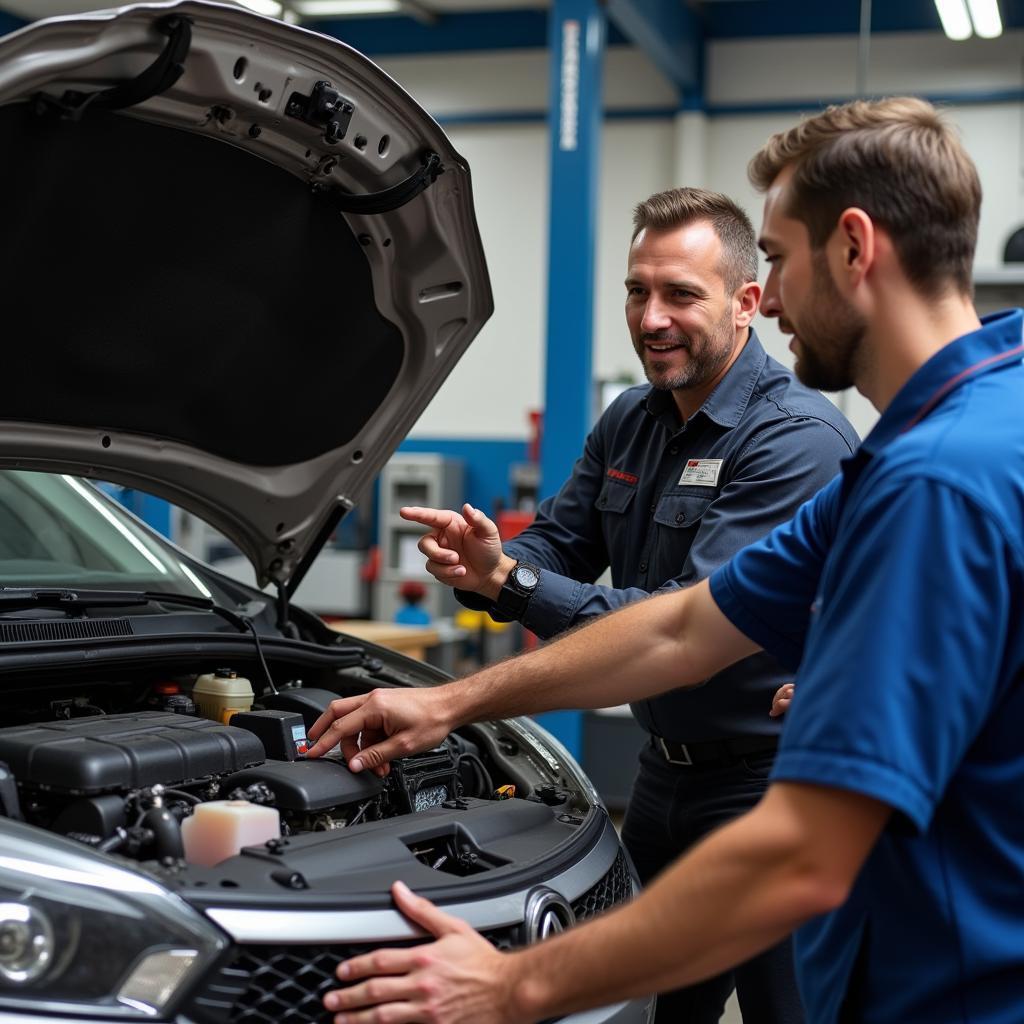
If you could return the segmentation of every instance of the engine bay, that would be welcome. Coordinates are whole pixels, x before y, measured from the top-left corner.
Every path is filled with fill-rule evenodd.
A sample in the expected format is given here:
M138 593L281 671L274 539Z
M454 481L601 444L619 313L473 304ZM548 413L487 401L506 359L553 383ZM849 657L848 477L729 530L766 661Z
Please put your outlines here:
M336 673L333 687L306 686L299 680L260 694L241 710L211 706L198 692L211 673L195 672L169 678L101 680L32 688L35 704L6 690L4 720L26 719L0 729L0 813L94 848L180 875L201 864L205 869L255 844L242 840L213 860L202 858L189 843L189 819L218 805L235 816L258 817L271 807L277 816L271 832L259 836L258 845L275 856L297 838L354 829L375 831L374 823L401 822L404 836L409 822L449 813L510 801L535 807L499 808L510 835L539 823L532 813L559 811L564 822L580 824L587 809L584 793L568 788L557 764L531 755L511 722L477 726L451 734L438 748L395 761L387 777L350 772L338 750L317 760L306 760L306 731L333 699L369 688L359 673ZM459 827L444 825L402 841L411 857L432 871L464 877L509 863L510 858L485 850ZM215 675L248 685L234 670L221 669Z

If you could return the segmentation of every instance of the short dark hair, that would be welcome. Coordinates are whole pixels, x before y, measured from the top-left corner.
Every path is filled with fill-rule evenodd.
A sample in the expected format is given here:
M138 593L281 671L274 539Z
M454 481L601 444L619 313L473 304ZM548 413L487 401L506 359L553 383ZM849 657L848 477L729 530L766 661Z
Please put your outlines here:
M737 204L723 194L703 189L683 187L671 189L654 194L634 208L632 242L644 229L669 230L705 220L712 224L722 245L722 262L721 271L727 290L731 293L743 284L758 279L758 257L755 233L749 218Z
M874 101L858 101L830 107L789 130L772 136L749 164L749 178L758 189L766 191L784 168L794 166L787 213L806 224L812 246L820 249L832 234L842 211L853 206L863 210L890 234L904 273L921 292L934 297L947 291L952 283L962 295L972 295L972 271L980 211L981 187L975 166L953 128L929 102L908 96Z

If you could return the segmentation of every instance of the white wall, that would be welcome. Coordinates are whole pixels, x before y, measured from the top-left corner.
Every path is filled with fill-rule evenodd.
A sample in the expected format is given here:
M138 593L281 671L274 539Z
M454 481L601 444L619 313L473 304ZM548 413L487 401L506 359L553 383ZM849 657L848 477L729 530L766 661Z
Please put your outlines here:
M746 180L746 162L767 136L795 124L799 113L731 113L720 108L801 101L810 112L821 102L854 94L858 47L854 36L721 41L708 47L708 115L606 121L602 142L598 249L596 263L594 373L604 378L639 370L622 321L622 282L633 205L651 193L674 184L704 185L731 194L759 222L761 200ZM548 213L548 142L544 123L522 124L477 124L452 127L449 133L472 167L478 216L495 292L496 312L473 347L416 425L412 436L510 438L526 435L526 412L542 402ZM383 61L384 67L437 117L545 110L547 102L548 56L544 51L513 51L493 54L406 57ZM868 92L875 95L909 91L946 95L1022 88L1022 31L1013 31L998 40L952 43L938 33L881 35L872 39ZM984 194L977 263L978 269L999 265L1006 236L1024 221L1022 106L1017 101L952 105L948 108L980 170ZM608 109L674 108L673 88L632 48L608 50L604 96ZM862 435L873 424L876 413L860 396L851 393L840 400ZM759 318L758 331L772 354L789 364L788 348L772 322Z
M483 115L481 124L452 125L447 130L455 146L471 165L477 214L494 292L495 314L411 432L412 437L522 438L528 434L527 411L542 406L546 316L549 174L548 137L546 123L506 124L486 123L487 112L542 112L547 108L548 56L545 51L508 51L492 54L392 58L380 63L438 119L463 114ZM594 374L613 377L638 366L623 324L623 283L633 204L673 183L672 163L674 132L671 119L606 121L602 139L598 251L596 261ZM632 47L608 49L603 83L607 109L673 108L677 94L667 81Z

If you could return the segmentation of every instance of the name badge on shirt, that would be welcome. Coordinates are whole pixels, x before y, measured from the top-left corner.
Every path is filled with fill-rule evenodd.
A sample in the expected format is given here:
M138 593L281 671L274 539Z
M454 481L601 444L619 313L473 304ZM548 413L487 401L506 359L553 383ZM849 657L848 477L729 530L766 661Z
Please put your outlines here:
M679 480L680 485L716 487L724 459L692 459L687 462L684 470Z

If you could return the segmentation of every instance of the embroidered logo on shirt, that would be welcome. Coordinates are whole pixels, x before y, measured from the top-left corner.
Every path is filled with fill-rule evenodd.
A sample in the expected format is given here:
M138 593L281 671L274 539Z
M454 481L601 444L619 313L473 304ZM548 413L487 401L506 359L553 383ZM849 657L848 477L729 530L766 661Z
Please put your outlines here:
M607 468L607 476L613 479L619 480L631 486L635 486L638 482L638 476L611 468Z
M724 459L692 459L687 461L685 468L679 480L680 485L716 487Z

